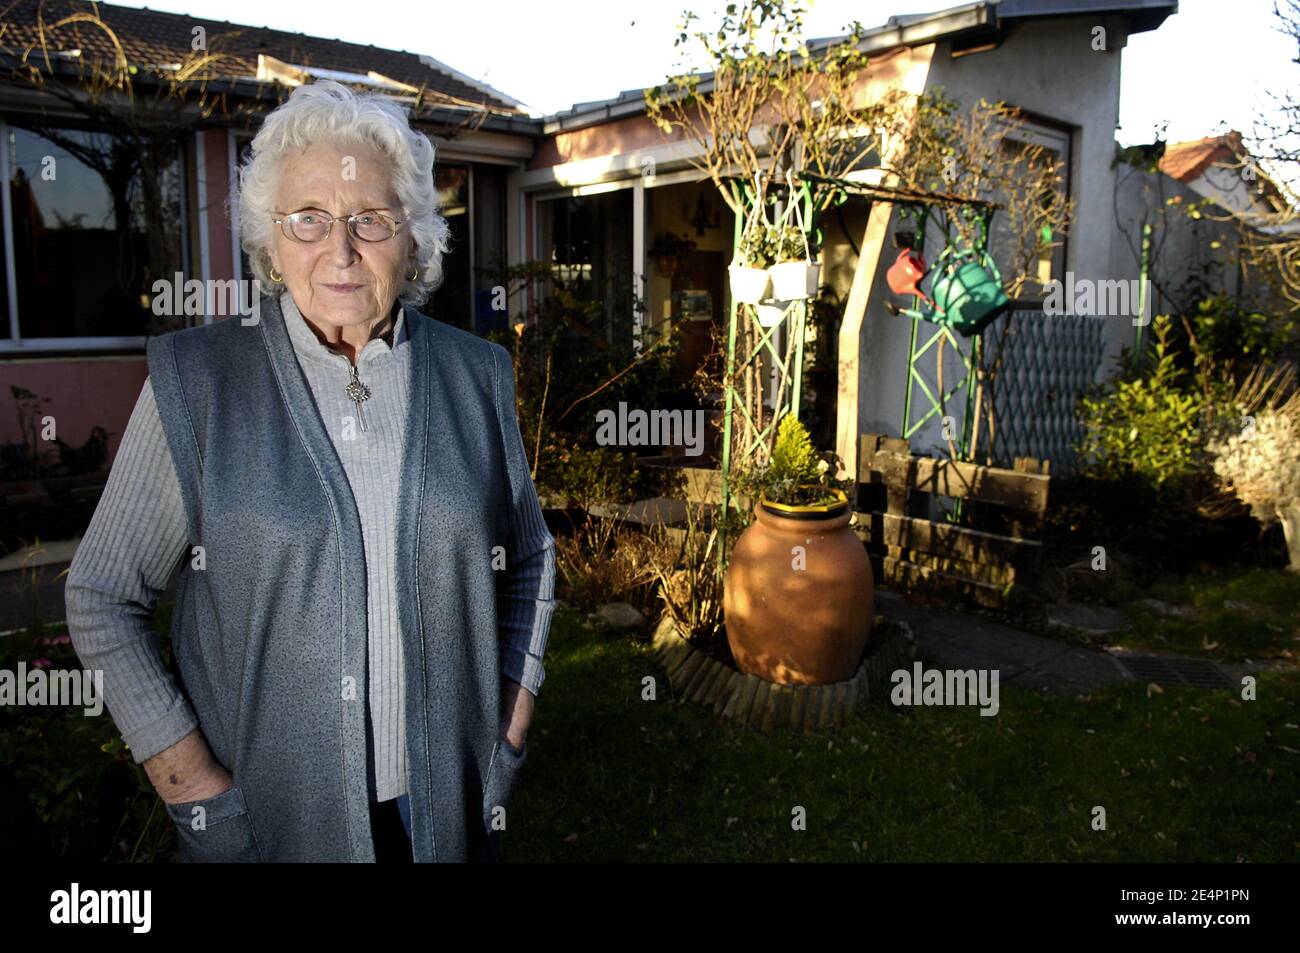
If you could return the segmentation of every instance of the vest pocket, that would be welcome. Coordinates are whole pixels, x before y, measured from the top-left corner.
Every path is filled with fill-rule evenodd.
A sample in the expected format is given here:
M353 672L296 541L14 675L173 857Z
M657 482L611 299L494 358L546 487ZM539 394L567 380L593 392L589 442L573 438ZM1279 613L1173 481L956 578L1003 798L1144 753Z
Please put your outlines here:
M500 833L492 830L493 811L497 807L505 807L511 793L517 773L527 756L527 740L518 752L502 739L494 743L493 753L490 760L484 790L483 807L484 827L490 833Z
M185 863L255 863L265 860L257 843L241 787L236 786L214 797L195 801L164 805L176 828L181 861ZM195 808L203 809L196 813Z

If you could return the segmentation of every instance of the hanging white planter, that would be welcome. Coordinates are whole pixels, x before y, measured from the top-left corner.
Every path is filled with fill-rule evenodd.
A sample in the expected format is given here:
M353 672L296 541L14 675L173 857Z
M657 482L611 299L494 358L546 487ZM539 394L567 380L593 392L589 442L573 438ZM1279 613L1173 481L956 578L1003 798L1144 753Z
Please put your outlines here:
M801 201L794 195L793 178L788 175L787 180L791 185L791 198L777 229L782 236L787 236L792 212L800 243L803 247L804 258L781 261L769 268L773 286L773 297L785 301L802 300L815 297L818 291L820 274L820 263L813 260L808 235L808 225L804 218Z
M773 229L766 217L761 174L755 179L755 201L751 208L738 245L735 257L729 267L729 279L731 294L735 301L746 304L755 305L769 297L771 292L771 278L767 267L754 267L750 261L768 261L764 248L770 244L767 234ZM742 251L742 247L747 244L753 245L748 250Z
M783 300L797 300L815 297L821 268L819 263L804 260L782 262L772 266L768 270L772 279L773 297Z
M763 327L772 327L779 324L786 310L786 302L770 302L758 303L756 307L759 323Z
M742 303L756 304L769 296L771 281L768 269L750 267L733 263L729 268L730 287L733 298Z

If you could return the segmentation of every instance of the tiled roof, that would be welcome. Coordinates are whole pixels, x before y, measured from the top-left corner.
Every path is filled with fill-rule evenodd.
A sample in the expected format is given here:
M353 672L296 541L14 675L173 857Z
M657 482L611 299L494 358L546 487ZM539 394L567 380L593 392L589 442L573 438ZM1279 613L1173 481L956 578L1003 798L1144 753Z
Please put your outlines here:
M527 107L427 56L265 28L235 24L186 15L73 0L0 0L0 54L19 57L39 41L38 23L44 22L51 52L79 50L82 62L96 58L110 63L116 54L112 38L97 24L85 22L66 23L52 31L51 26L72 15L98 15L116 37L131 65L143 68L179 63L191 55L195 27L204 28L208 53L222 55L203 78L252 81L258 74L259 54L296 66L335 71L362 79L372 72L425 91L423 105L486 109L494 115L526 117L531 114ZM32 59L39 63L39 46Z
M1237 162L1246 154L1240 133L1231 131L1223 135L1169 145L1159 163L1160 172L1185 183L1199 179L1214 162Z

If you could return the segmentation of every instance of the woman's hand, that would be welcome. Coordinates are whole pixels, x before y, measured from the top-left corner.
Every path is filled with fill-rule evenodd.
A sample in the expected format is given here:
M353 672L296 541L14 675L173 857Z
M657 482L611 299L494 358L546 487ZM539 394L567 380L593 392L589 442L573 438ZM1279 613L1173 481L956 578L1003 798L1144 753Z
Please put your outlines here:
M503 678L501 735L515 750L522 750L534 711L535 696L516 682Z
M168 804L185 803L214 797L234 787L233 776L215 759L200 729L195 729L174 745L145 761L143 767L161 798Z

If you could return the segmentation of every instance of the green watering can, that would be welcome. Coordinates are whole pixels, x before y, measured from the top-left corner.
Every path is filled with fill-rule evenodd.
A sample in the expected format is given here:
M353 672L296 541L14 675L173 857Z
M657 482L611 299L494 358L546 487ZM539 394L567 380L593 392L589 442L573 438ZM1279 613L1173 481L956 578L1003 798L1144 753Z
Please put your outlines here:
M967 336L975 336L1011 305L1003 289L999 271L989 254L971 249L958 250L949 245L941 254L932 272L931 297L934 306L928 311L900 308L888 301L886 305L891 312L949 327Z

